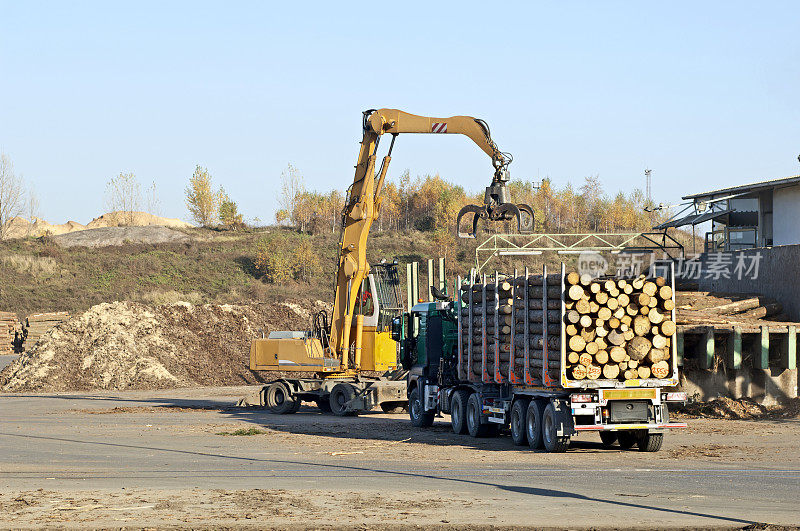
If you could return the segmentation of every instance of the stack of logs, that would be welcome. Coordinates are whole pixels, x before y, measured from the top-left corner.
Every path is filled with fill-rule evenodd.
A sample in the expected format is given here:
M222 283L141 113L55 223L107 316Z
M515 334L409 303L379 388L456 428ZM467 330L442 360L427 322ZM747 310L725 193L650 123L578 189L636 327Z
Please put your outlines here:
M28 316L25 322L24 335L25 333L25 349L29 350L36 344L44 333L60 323L68 319L69 316L67 312L52 312L48 313L41 313Z
M11 312L0 312L0 355L9 355L14 352L15 338L19 328L19 321L15 313Z
M565 326L567 346L567 377L577 380L590 379L626 380L669 377L671 370L671 347L677 327L671 316L675 305L672 289L661 276L649 281L643 276L628 280L622 279L594 280L589 276L571 272L565 278Z
M543 359L545 336L543 326L547 326L548 375L559 382L560 358L561 284L560 275L547 275L548 301L545 310L543 295L544 287L542 275L528 275L526 292L526 276L511 277L461 287L461 360L467 360L460 376L472 380L481 380L483 376L483 355L485 338L486 372L490 380L504 382L516 380L520 383L541 383L543 371ZM524 376L526 342L528 347L528 379ZM495 366L495 349L499 352L499 367ZM509 371L513 366L513 376Z

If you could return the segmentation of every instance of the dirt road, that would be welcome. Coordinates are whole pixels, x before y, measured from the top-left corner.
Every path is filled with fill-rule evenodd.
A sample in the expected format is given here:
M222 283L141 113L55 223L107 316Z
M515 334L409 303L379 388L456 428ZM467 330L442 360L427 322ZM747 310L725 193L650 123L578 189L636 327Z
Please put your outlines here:
M406 416L374 414L342 419L304 409L294 416L276 416L260 411L229 407L251 388L206 388L152 392L39 395L0 395L0 513L9 527L50 525L135 526L151 525L260 527L437 526L498 525L548 527L699 527L742 528L757 522L791 525L800 523L800 454L797 443L800 421L744 421L690 420L690 429L669 433L660 454L602 449L596 435L581 435L568 453L556 455L515 448L508 437L479 440L453 434L444 418L424 432L411 427Z

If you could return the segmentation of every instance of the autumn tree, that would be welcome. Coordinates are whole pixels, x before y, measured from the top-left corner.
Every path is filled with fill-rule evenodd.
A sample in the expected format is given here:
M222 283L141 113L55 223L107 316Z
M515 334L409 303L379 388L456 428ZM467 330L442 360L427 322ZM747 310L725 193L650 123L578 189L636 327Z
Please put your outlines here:
M10 220L22 214L24 207L24 187L21 179L15 174L12 161L5 153L0 153L0 240L6 239L10 226Z
M222 197L220 191L214 192L212 184L212 178L207 169L198 165L195 170L185 190L186 196L186 205L194 221L200 225L206 227L211 226L217 222L219 218L219 210Z

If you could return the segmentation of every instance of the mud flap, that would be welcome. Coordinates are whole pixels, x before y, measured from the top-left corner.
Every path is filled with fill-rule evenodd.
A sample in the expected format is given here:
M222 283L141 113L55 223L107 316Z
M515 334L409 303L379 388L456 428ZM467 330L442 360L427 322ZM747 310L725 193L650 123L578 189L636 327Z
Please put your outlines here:
M562 437L572 437L576 432L570 406L568 402L563 400L553 400L552 403L556 412L557 436Z

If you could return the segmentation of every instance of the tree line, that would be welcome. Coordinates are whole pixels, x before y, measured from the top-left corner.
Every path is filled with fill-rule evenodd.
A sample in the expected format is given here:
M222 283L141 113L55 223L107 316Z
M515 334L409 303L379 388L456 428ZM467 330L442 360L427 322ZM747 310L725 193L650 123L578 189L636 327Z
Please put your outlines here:
M665 218L666 212L655 213L644 211L649 202L640 189L634 189L627 194L621 191L612 197L607 195L598 176L588 176L578 189L569 182L559 187L546 177L541 182L525 181L511 181L509 188L513 202L529 204L535 212L536 232L564 233L638 231L647 230ZM384 187L381 210L373 226L376 231L413 230L433 232L452 231L459 211L466 204L483 204L483 192L472 193L436 174L411 178L409 171L405 171L396 182L387 182ZM281 176L281 201L275 219L278 224L289 225L304 233L317 234L336 231L340 224L346 195L337 190L322 192L306 189L301 173L290 164ZM501 231L509 227L497 227Z

